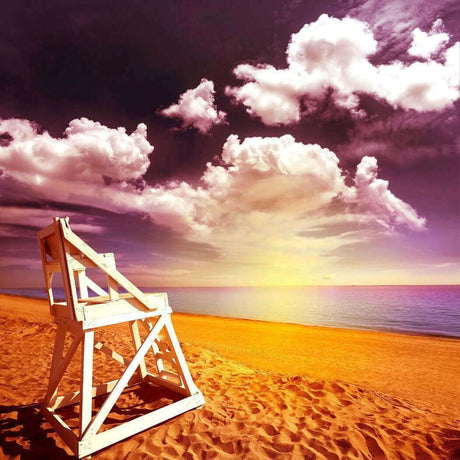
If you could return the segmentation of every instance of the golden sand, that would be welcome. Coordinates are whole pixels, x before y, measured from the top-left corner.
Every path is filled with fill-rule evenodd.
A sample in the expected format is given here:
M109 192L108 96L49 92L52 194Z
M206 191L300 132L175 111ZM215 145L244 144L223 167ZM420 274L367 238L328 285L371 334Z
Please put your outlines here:
M179 314L174 314L173 321L192 374L207 401L203 408L187 413L108 448L92 456L101 459L172 458L215 458L422 459L456 458L460 453L459 415L460 411L460 340L324 328ZM0 295L0 458L65 458L69 451L39 414L37 404L45 394L55 330L49 315L46 301ZM110 416L110 423L114 424L147 409L139 403L146 395L140 390L125 394L121 405ZM116 326L104 332L104 339L124 354L130 354L127 328ZM96 362L95 378L103 380L117 370L108 359ZM64 384L70 387L78 382L78 363L74 363ZM164 393L157 395L163 402L170 400L171 395ZM70 423L75 414L67 413Z

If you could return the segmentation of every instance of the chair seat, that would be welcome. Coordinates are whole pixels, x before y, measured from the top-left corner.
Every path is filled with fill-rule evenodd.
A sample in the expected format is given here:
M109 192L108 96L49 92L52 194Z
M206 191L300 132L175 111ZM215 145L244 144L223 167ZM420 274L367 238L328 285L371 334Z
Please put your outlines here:
M101 296L88 299L80 299L79 303L83 304L83 308L85 320L83 322L83 329L97 327L151 317L158 316L163 313L171 312L166 293L150 293L146 295L148 299L152 301L151 310L146 310L142 304L130 294L120 294L120 299L116 300L109 300L108 296Z
M162 308L168 306L168 298L166 293L144 293L150 302L150 308ZM105 304L111 302L110 297L108 295L104 296L96 296L87 298L83 298L79 299L79 303L88 304ZM119 294L119 300L123 300L133 305L141 306L141 303L137 301L133 295L128 293Z

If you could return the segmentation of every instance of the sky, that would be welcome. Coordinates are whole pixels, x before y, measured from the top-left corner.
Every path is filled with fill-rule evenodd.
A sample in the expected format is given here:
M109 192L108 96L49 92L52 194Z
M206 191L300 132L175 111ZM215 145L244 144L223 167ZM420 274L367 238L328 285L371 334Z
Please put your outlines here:
M457 1L350 0L336 1L214 1L27 1L3 3L0 28L0 287L40 287L43 279L36 233L56 216L69 216L72 229L99 252L114 252L119 270L140 286L219 286L409 284L460 284L460 212L459 114L460 6Z

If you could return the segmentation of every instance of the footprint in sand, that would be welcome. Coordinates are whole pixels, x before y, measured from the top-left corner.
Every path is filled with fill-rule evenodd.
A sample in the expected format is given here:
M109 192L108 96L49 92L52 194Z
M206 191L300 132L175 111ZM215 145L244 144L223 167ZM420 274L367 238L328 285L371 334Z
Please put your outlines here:
M261 427L265 432L266 434L270 436L274 436L279 434L279 431L273 426L269 424L262 424Z
M352 449L352 444L346 439L337 439L335 442L335 443L339 448L344 455Z

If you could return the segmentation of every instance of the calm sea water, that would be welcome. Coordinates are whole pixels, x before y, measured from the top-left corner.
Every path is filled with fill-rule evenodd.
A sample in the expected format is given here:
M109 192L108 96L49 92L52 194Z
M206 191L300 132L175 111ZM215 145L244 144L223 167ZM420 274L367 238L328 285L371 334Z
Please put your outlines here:
M460 337L460 286L348 286L346 287L237 287L219 288L215 287L173 288L144 288L144 292L167 292L173 311L260 320L347 328L419 333ZM46 298L43 289L0 289L0 292L33 297Z

